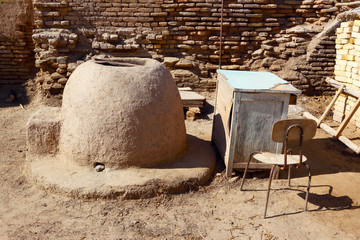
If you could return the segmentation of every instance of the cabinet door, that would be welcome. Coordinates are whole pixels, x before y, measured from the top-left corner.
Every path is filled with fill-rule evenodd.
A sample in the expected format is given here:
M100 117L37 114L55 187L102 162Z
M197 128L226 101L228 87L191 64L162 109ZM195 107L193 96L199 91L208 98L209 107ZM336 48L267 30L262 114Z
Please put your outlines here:
M234 162L247 162L248 158L253 151L264 151L281 153L282 148L282 144L275 143L271 139L272 126L276 121L287 118L289 94L279 94L257 93L240 93L235 97L240 97L240 101L237 111L237 123L232 126L236 129L233 129L236 135L234 151Z

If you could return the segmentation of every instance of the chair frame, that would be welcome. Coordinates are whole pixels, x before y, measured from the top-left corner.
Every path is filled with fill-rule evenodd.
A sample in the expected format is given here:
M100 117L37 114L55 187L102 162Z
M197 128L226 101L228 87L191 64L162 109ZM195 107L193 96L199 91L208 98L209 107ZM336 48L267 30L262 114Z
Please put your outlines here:
M287 128L283 143L284 143L283 149L284 159L284 165L278 165L276 164L272 165L270 172L267 191L266 201L264 213L264 218L266 218L267 208L268 208L269 196L272 181L275 168L279 166L282 171L288 166L288 187L290 187L291 175L291 166L295 164L293 164L287 165L287 159L288 154L291 154L291 149L288 149L289 132L294 128L300 128L299 143L298 147L299 149L299 164L296 165L296 168L300 168L303 165L305 165L308 171L308 182L305 200L305 206L304 211L307 211L309 191L310 191L311 177L311 171L309 166L305 161L303 164L302 153L303 139L304 131L303 126L299 124L292 124ZM252 160L253 156L257 154L262 153L261 151L257 151L250 154L246 167L244 172L242 181L240 186L240 190L242 191L248 170L251 159Z

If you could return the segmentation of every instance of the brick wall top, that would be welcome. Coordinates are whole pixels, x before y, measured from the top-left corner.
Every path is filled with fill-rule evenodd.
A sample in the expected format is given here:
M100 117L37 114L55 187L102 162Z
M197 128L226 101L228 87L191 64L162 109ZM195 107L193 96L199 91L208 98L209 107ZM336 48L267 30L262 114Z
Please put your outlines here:
M30 16L29 12L31 11L31 0L16 0L18 1L10 0L4 0L4 3L0 5L0 20L2 24L0 24L0 35L3 37L7 37L13 39L18 38L20 33L18 32L20 27L26 25L31 21L29 16Z
M44 89L54 91L60 91L77 65L95 55L152 57L164 63L171 71L178 85L202 89L212 89L216 86L212 79L218 67L219 59L221 0L70 0L66 1L38 0L34 2L34 28L33 37L36 65L40 70L38 76ZM265 70L280 73L290 59L305 56L307 44L321 30L324 23L333 18L341 9L334 0L225 0L224 12L224 31L222 65L224 69L253 70ZM297 73L289 77L286 73L283 77L306 89L323 90L322 79L332 71L335 55L330 50L335 39L328 38L321 48L312 54L310 66L300 65L291 68ZM326 64L318 65L317 62L327 58Z
M32 5L31 0L3 0L6 2L0 5L0 22L1 20L0 29L0 84L17 84L22 83L31 76L34 68L34 61L33 44L31 36L32 32Z

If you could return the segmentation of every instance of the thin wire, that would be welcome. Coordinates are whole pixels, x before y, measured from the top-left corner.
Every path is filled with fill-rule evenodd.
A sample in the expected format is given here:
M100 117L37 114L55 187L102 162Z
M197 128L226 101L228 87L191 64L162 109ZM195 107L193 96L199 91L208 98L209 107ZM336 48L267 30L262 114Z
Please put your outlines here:
M221 11L221 19L220 34L220 46L219 61L219 69L221 69L222 57L222 47L223 41L222 43L223 39L223 16L224 4L224 0L222 0Z

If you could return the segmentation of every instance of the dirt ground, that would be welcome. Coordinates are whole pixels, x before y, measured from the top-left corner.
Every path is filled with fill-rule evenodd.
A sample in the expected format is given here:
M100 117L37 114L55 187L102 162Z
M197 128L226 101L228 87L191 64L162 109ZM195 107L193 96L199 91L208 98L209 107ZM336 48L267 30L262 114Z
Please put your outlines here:
M313 178L308 212L302 212L304 205L305 186L307 182L306 172L301 169L293 171L293 186L290 190L286 189L287 181L283 178L273 182L268 211L269 218L263 219L263 214L267 182L266 172L252 173L245 185L245 191L239 191L241 173L234 173L233 177L229 180L224 177L224 167L220 159L213 177L206 186L192 189L185 193L174 195L160 195L154 198L133 200L74 199L44 191L27 180L23 172L26 152L26 123L30 115L46 103L38 97L22 108L15 104L3 104L0 109L0 126L1 132L0 149L0 233L1 239L360 239L360 157L349 153L340 142L332 140L329 135L319 129L315 138L305 144L305 151L312 169ZM200 118L194 121L185 121L189 132L198 134L210 144L213 106L209 103ZM310 107L320 113L329 99L301 97L298 104L306 108ZM213 95L208 95L209 101L213 103Z

